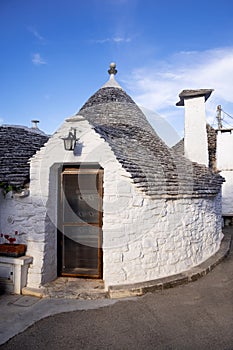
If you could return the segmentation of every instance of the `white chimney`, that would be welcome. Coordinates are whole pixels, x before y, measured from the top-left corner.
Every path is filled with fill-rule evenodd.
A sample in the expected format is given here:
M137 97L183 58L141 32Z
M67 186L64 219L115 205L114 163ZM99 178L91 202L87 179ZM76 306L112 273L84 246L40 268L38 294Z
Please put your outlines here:
M207 134L206 125L205 102L209 97L214 89L200 89L198 90L184 90L179 94L180 100L176 105L179 106L185 106L185 116L184 139L184 155L190 160L197 163L206 165L207 167L209 166L208 147Z
M37 125L39 122L39 120L31 120L32 124L32 128L34 129L38 129L38 125Z

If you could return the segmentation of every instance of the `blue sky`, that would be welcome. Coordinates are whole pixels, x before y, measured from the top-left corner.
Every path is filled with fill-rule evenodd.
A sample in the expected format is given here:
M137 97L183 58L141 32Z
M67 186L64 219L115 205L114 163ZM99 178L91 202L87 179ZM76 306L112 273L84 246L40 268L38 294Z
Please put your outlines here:
M0 0L0 41L1 45L0 74L0 124L17 124L29 126L32 118L40 120L39 127L47 133L53 133L65 119L78 111L88 98L108 80L107 70L111 61L116 62L118 71L116 79L129 95L138 103L158 113L182 135L184 109L174 106L182 89L205 88L216 89L206 104L208 122L212 124L215 119L217 105L221 104L225 111L233 116L233 0L214 1L209 2L201 0L75 0Z

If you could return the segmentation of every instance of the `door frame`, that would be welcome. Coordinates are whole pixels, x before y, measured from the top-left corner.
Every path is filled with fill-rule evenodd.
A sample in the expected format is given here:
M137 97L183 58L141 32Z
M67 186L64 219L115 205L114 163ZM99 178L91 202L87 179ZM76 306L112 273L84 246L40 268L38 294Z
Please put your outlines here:
M57 272L58 276L61 276L85 278L102 279L103 277L103 260L102 239L102 235L103 203L103 176L104 172L99 164L84 164L80 165L68 164L63 166L60 172L59 179L58 183L59 183L58 209L58 214L57 245ZM99 205L99 209L98 224L93 224L93 226L99 227L98 242L98 275L78 274L71 274L62 272L63 243L63 189L63 174L95 174L99 176L98 182L99 184L99 191L98 191L100 198L98 205Z

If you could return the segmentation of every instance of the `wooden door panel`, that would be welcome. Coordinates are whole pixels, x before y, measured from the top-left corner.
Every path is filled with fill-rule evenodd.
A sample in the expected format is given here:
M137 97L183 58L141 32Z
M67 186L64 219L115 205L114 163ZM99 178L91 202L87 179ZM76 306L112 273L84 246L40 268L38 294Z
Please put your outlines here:
M65 275L95 277L101 278L102 274L102 176L103 172L99 169L88 170L82 169L63 170L62 176L61 189L61 208L62 228L61 238L62 246L61 257L62 261L61 274Z

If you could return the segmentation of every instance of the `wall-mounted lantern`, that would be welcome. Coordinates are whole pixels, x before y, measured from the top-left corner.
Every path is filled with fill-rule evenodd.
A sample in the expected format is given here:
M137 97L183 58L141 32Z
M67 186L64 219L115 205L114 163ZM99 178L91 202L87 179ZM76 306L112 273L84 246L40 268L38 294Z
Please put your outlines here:
M62 138L64 142L64 146L65 150L70 150L68 151L74 150L76 143L78 139L76 137L76 128L71 128L67 137L66 138Z

